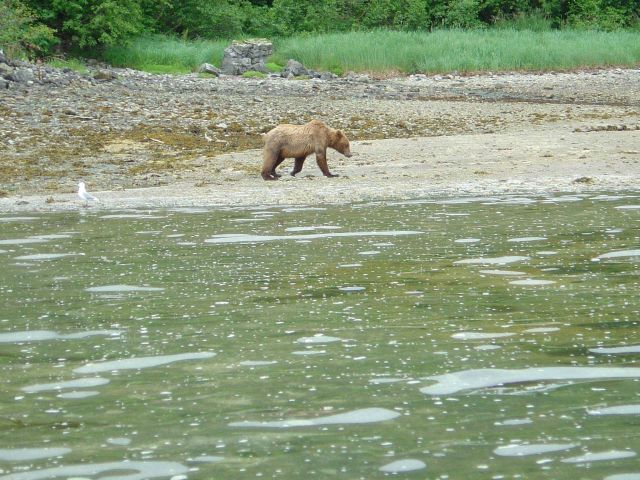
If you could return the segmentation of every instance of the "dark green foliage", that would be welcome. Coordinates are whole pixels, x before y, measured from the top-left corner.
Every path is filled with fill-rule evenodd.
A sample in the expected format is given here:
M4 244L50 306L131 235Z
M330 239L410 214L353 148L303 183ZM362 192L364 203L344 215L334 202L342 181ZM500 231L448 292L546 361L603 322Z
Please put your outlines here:
M410 31L429 31L435 28L455 28L474 29L495 26L518 29L573 28L607 30L638 27L640 23L640 1L636 0L20 0L0 0L0 13L3 18L29 18L26 23L17 22L24 31L26 24L33 28L46 27L38 37L38 48L45 49L51 46L44 33L53 31L64 47L98 47L125 43L133 36L142 33L159 33L179 36L183 38L227 39L254 36L288 36L303 33L318 33L369 30L379 28ZM16 34L11 22L0 20L8 24L0 33L0 47L15 41L7 39L9 29Z
M0 0L0 46L10 58L24 55L31 57L38 57L48 51L56 42L53 30L37 21L34 13L18 0Z

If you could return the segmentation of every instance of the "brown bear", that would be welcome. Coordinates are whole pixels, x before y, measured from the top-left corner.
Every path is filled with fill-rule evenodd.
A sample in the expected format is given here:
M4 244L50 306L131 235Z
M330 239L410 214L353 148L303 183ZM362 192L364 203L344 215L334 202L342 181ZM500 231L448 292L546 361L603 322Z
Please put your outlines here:
M326 151L328 147L332 148L347 157L351 157L349 140L342 131L327 127L322 121L313 120L304 125L281 124L264 135L263 164L261 175L264 180L275 180L282 175L276 173L276 168L287 158L295 158L295 165L290 175L294 176L301 171L305 160L311 153L315 153L317 165L325 176L330 177L338 176L329 172L326 156Z

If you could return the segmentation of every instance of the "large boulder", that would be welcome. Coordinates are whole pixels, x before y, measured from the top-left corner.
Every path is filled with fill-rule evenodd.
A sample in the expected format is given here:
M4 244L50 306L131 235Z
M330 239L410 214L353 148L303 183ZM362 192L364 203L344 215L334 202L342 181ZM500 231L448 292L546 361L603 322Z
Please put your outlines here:
M273 43L265 39L253 39L244 41L233 41L231 45L225 49L222 62L221 69L225 74L232 75L240 75L247 71L256 71L268 73L265 64L266 59L273 53Z
M19 83L26 83L35 81L35 76L33 72L30 68L20 67L13 70L13 71L9 76L9 80Z
M197 72L200 73L204 73L213 75L217 77L222 73L221 70L216 67L215 66L208 63L203 63L198 67Z
M309 76L310 72L305 68L303 64L295 60L290 59L287 63L282 72L282 76L286 78L293 76L294 77L305 76Z

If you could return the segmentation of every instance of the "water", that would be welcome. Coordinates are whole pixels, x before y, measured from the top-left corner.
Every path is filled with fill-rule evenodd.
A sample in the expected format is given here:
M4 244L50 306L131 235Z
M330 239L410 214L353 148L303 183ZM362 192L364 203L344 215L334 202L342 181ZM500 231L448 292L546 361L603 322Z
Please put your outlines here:
M640 479L640 249L640 196L603 194L544 197L461 198L319 208L195 209L107 212L82 208L73 213L0 217L0 480L71 478L167 479L340 477L353 480L400 476L437 479L578 478L618 480Z

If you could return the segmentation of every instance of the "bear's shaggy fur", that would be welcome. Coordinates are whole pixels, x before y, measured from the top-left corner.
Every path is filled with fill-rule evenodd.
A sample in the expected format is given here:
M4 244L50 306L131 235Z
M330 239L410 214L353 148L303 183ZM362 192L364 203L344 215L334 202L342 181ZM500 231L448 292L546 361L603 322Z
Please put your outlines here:
M261 175L264 180L275 180L282 175L276 173L276 168L287 158L295 158L295 165L290 175L294 176L301 171L305 160L311 153L315 153L317 165L325 176L330 177L338 176L329 171L326 158L326 148L332 148L347 157L352 157L349 141L342 131L328 127L322 122L313 120L304 125L281 124L264 135L263 164Z

